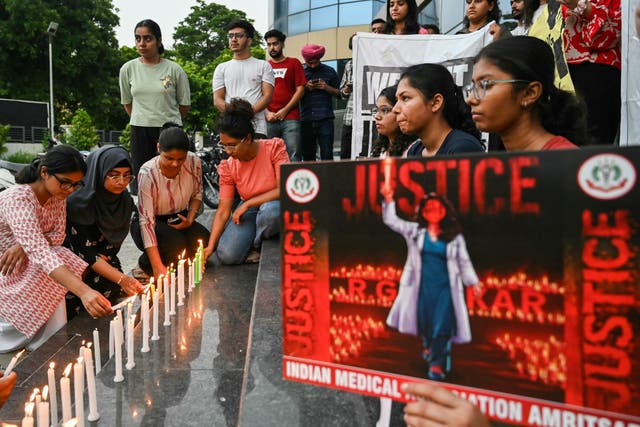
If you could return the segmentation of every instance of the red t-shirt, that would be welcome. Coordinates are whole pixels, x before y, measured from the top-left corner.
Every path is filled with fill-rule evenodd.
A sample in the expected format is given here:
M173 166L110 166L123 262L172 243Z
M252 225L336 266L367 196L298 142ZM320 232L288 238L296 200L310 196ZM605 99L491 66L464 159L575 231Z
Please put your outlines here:
M276 112L282 108L290 101L298 86L302 86L306 84L306 79L303 68L299 60L295 58L287 57L283 61L279 62L268 60L274 71L275 81L273 94L271 102L268 107L268 111ZM297 106L290 110L285 120L300 120L299 109Z
M541 149L543 151L563 149L576 149L579 148L567 139L561 136L555 136L548 141Z

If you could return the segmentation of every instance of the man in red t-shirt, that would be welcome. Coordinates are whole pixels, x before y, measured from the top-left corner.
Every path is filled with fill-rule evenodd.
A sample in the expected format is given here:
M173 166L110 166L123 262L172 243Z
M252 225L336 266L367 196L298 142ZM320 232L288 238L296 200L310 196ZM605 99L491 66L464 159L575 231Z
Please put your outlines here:
M298 59L284 56L283 52L286 35L277 30L270 30L264 36L267 46L267 50L271 58L269 62L274 70L275 80L275 85L272 99L266 111L267 127L267 138L281 137L285 142L291 161L302 161L300 118L298 104L304 93L306 79L303 67Z

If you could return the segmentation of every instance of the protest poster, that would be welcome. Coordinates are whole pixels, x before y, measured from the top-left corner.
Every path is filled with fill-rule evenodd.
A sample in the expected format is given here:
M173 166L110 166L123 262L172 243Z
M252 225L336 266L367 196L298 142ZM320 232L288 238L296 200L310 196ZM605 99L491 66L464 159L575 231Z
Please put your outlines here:
M442 335L452 339L437 353L445 356L443 386L474 402L493 419L516 425L553 426L640 426L640 284L640 192L635 165L640 164L640 147L613 149L595 148L552 152L485 154L432 158L372 160L283 165L281 170L283 351L283 374L285 379L402 401L408 400L399 390L402 382L427 380L436 350L433 337L423 337L425 321L432 326L439 307L447 307L461 313ZM450 301L428 299L434 276L448 281ZM466 339L460 330L467 325Z

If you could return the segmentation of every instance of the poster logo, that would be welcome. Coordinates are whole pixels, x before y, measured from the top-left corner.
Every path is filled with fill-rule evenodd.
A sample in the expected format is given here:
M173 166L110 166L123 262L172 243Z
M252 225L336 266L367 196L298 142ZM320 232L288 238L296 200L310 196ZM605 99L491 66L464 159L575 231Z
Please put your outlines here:
M578 172L577 180L580 187L586 194L596 199L603 200L611 200L619 198L625 195L634 187L636 180L636 171L632 163L626 158L616 154L601 154L592 157L583 163Z
M315 199L319 190L319 181L317 175L309 169L298 169L291 173L287 179L285 186L287 195L295 202L300 203L308 203Z

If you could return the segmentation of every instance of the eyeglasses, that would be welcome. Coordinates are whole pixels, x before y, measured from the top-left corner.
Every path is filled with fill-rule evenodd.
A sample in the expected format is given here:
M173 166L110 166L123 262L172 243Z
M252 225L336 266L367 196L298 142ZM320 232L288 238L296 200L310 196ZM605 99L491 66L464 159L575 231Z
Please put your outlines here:
M245 37L246 33L242 32L237 32L235 33L228 33L227 35L228 39L233 39L233 38L237 39L241 39Z
M237 151L237 147L244 142L245 142L246 138L245 136L239 143L233 144L223 144L221 141L220 145L224 148L223 149L228 152L233 152Z
M383 117L392 112L392 108L388 107L379 107L381 108L374 107L371 111L372 115L375 116L379 114L380 114L381 117Z
M125 175L115 174L113 175L107 175L106 178L115 183L120 182L130 183L131 182L135 179L135 176L130 174Z
M65 191L74 190L78 188L84 187L84 183L81 181L75 182L71 182L67 180L60 179L56 174L52 174L59 183L60 184L60 188Z
M477 100L481 100L485 97L487 89L492 87L494 84L503 83L531 83L527 80L513 79L503 79L501 80L481 80L476 82L472 82L466 86L465 86L463 91L465 96L465 100L468 100L471 96L472 93Z

